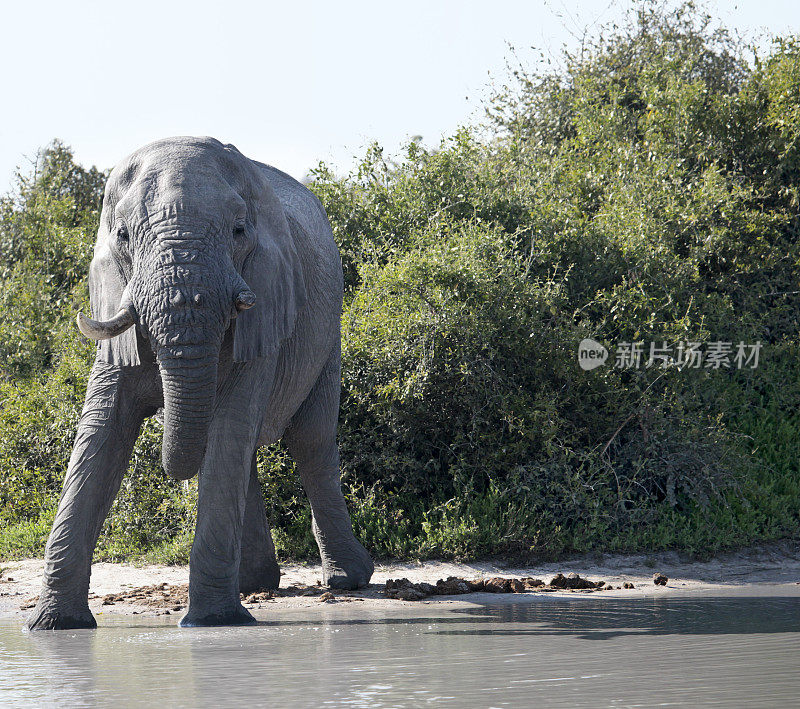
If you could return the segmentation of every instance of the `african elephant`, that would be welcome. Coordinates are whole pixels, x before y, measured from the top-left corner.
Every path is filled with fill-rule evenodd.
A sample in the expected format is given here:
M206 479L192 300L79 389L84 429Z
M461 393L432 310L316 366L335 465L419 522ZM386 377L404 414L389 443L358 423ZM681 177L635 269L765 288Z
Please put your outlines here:
M190 559L189 606L180 626L243 624L256 622L241 603L239 593L259 587L277 588L279 572L257 476L256 448L282 439L296 464L313 512L313 529L322 557L324 582L334 588L354 588L368 583L374 568L369 556L355 537L341 490L336 432L340 390L340 319L343 289L341 261L323 208L310 191L281 171L246 158L234 147L210 138L179 137L157 141L139 149L112 170L107 183L89 282L93 320L78 314L79 329L99 344L55 521L46 547L45 576L40 598L26 625L29 629L96 628L87 598L93 551L104 520L117 493L143 420L163 407L162 467L175 479L186 480L199 473L197 524Z

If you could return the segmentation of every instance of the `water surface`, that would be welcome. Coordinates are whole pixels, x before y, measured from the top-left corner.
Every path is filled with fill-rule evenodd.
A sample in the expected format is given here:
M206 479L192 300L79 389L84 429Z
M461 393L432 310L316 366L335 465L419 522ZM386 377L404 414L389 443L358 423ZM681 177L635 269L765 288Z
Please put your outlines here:
M173 626L177 618L99 617L99 630L22 633L19 621L0 620L0 706L229 706L237 704L276 706L413 707L417 706L492 707L546 706L550 707L797 706L800 689L800 598L794 596L744 597L677 597L629 600L595 597L568 599L539 596L533 601L448 608L438 604L420 605L389 612L364 609L354 602L301 609L259 611L260 624L256 627L182 630Z

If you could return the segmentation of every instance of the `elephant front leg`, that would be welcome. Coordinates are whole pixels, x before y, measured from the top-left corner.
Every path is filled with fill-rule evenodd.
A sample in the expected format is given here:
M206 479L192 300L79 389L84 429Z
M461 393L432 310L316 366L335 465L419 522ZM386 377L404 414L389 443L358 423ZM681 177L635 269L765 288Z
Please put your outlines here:
M199 489L196 531L190 558L189 608L180 623L181 627L195 627L225 625L241 625L255 623L254 619L241 603L239 593L239 571L243 520L249 477L249 452L246 463L229 448L241 449L241 442L236 442L227 449L217 441L210 439L205 459L199 475Z
M48 629L96 628L96 622L88 606L88 592L93 552L103 523L123 478L143 417L132 392L126 390L119 370L107 365L98 365L94 369L88 386L85 406L79 425L54 524L46 547L44 583L39 599L26 624L29 630Z
M254 453L252 461L246 501L242 535L240 568L239 569L239 589L241 593L249 593L261 590L273 590L279 588L280 572L276 558L274 545L266 515L265 505L258 477L256 457Z
M196 531L190 558L189 605L187 613L180 623L181 627L253 624L255 620L241 603L239 592L239 573L242 550L242 532L253 457L266 403L263 390L265 360L257 360L252 363L236 365L222 389L223 393L218 401L210 429L206 452L200 472Z

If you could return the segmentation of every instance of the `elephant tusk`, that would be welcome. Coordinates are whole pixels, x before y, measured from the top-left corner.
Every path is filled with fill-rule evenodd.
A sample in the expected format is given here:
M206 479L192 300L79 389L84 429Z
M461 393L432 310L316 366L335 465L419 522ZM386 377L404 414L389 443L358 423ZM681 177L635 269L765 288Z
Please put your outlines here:
M256 295L251 290L247 289L238 293L235 300L235 307L239 312L250 309L256 303Z
M94 340L102 340L112 338L121 334L131 327L135 322L135 316L131 307L123 307L114 317L106 321L98 321L87 317L82 313L78 313L77 318L77 325L80 332L88 338Z

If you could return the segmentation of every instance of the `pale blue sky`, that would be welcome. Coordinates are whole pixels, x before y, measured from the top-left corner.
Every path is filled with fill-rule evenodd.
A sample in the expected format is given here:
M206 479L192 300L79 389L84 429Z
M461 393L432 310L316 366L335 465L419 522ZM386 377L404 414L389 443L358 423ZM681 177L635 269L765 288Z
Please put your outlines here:
M564 43L575 45L571 32L596 22L619 18L629 3L604 0L492 0L374 2L256 2L244 0L178 2L143 0L136 2L29 2L5 4L0 32L4 111L0 115L0 192L8 188L15 167L56 136L72 146L81 162L108 168L132 150L153 139L178 134L211 135L238 146L248 156L273 164L300 178L322 158L345 171L372 139L393 151L416 133L429 145L478 114L490 75L503 77L508 42L532 59L531 46L556 53ZM744 31L800 32L800 12L795 0L720 0L709 5L728 26Z

